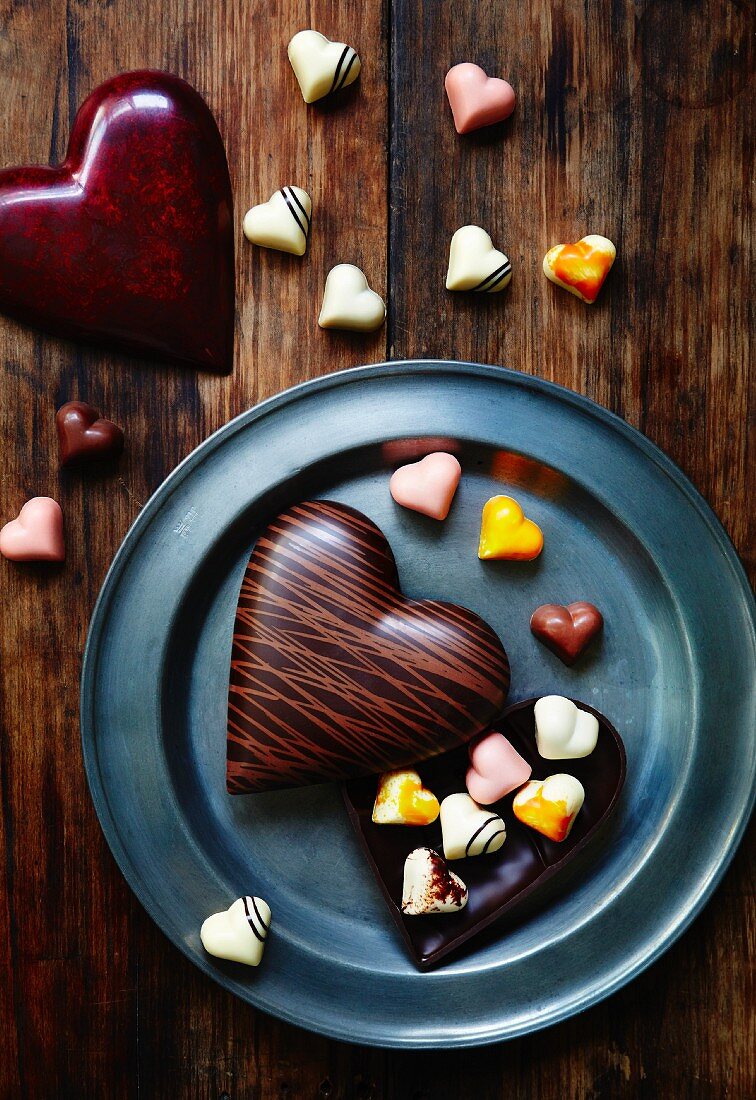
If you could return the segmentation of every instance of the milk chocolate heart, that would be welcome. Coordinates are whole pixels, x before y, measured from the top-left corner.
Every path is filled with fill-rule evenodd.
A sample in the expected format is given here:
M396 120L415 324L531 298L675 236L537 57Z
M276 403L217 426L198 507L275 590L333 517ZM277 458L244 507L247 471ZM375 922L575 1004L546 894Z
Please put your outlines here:
M56 424L61 462L65 466L92 461L114 459L120 455L124 446L124 435L121 428L109 420L101 418L98 410L85 402L71 401L61 406L56 415Z
M183 80L162 72L140 71L119 75L99 86L82 105L73 124L66 160L58 167L18 167L0 171L0 310L24 322L65 337L104 343L222 372L231 368L234 306L232 195L224 148L212 114L198 93Z
M427 971L501 917L508 923L524 917L533 905L546 901L545 885L550 882L548 897L558 890L566 868L587 847L615 809L625 780L626 760L622 739L606 718L583 703L576 704L599 720L597 748L586 758L565 761L557 768L540 758L536 747L534 710L535 698L509 707L496 725L533 769L533 780L542 780L556 772L567 772L582 784L586 798L566 838L556 843L519 820L512 811L513 793L485 810L488 818L497 813L503 820L507 838L499 851L466 859L460 870L468 889L467 906L459 913L406 918L401 911L404 863L409 853L420 844L442 852L442 824L440 819L422 829L388 828L374 825L371 820L375 780L371 777L352 780L342 787L350 818L395 922L418 968ZM427 761L423 766L423 781L441 800L464 789L468 750L461 748ZM590 868L583 862L581 874L590 874Z
M532 633L564 663L569 666L573 665L590 642L603 628L603 616L596 606L585 601L576 601L566 606L555 604L545 604L536 609L531 617L530 624Z
M401 593L394 556L382 532L364 515L340 503L313 501L294 506L274 520L258 540L243 578L234 627L229 696L226 784L234 795L398 769L464 743L490 725L505 703L510 671L505 651L493 630L472 612L452 604L408 599ZM376 781L371 780L371 814Z

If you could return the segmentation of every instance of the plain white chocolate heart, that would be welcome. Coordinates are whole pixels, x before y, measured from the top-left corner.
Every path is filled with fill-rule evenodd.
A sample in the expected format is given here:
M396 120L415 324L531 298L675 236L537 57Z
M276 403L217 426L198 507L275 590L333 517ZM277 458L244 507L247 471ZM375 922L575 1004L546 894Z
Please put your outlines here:
M446 519L461 476L461 467L456 457L445 452L434 452L421 460L398 468L390 479L390 491L394 500L400 505L440 521Z
M597 718L592 714L581 710L569 699L556 695L540 698L534 706L537 745L540 756L550 760L573 759L586 757L594 750L598 739L599 725Z
M405 862L401 911L406 915L415 916L436 913L447 913L459 911L468 903L468 889L464 882L448 868L442 857L431 848L418 848L409 854Z
M360 73L361 65L359 56L353 48L341 42L333 42L315 30L305 30L296 34L289 43L288 56L306 103L310 104L353 83Z
M235 901L228 910L211 915L203 922L200 932L201 941L206 951L216 957L253 966L259 966L271 920L271 910L262 898L246 896Z
M505 824L500 816L481 807L466 793L455 793L444 798L441 804L440 818L442 831L444 854L446 859L455 860L494 852L501 848L506 838Z
M561 842L569 835L574 821L583 805L585 794L583 786L578 779L568 774L560 773L549 776L544 781L530 780L514 797L512 805L514 814L520 821L556 842Z
M494 247L490 236L486 231L476 225L466 225L457 230L453 236L450 247L449 263L446 284L448 290L494 293L504 290L511 280L512 272L511 263L505 255Z
M250 242L259 246L270 248L301 256L305 254L311 222L312 202L306 191L295 186L286 186L276 191L268 202L253 206L244 217L243 232Z
M374 331L385 321L385 305L383 299L369 288L365 275L358 267L348 264L340 264L331 269L326 280L323 301L318 323L321 328L331 328L358 331Z

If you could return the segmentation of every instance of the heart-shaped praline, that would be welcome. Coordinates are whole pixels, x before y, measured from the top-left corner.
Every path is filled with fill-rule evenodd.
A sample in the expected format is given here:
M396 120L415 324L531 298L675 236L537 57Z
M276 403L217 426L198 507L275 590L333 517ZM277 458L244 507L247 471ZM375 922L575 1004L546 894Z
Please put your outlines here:
M246 569L236 613L230 675L226 782L232 795L275 789L398 769L464 743L490 725L504 706L509 683L509 661L497 636L485 622L467 609L448 603L408 599L401 593L395 561L386 537L366 516L343 504L317 500L296 505L275 519L259 538Z
M363 272L352 264L338 264L330 270L326 279L322 306L318 321L320 327L326 329L339 329L362 332L374 331L384 323L386 311L383 299L370 288Z
M56 415L56 424L61 462L65 466L94 461L102 461L116 459L124 449L124 435L122 429L111 421L100 417L99 411L89 404L79 401L71 401L61 406Z
M483 69L472 63L462 63L451 68L445 79L445 85L457 132L462 134L503 121L511 115L515 108L516 97L513 89L507 81L494 77L489 77Z
M232 193L224 148L213 116L197 91L176 76L152 71L139 71L118 75L96 88L76 115L64 164L57 167L14 167L0 172L0 310L24 322L68 338L107 344L221 372L230 371L233 345L234 285Z
M562 287L589 305L594 303L616 258L616 250L614 244L608 239L600 235L589 235L574 243L556 245L549 250L543 260L543 270L549 280Z
M587 846L615 809L625 780L626 764L625 750L619 734L605 717L582 702L574 702L599 720L599 736L595 750L584 759L567 760L557 768L540 758L536 747L534 709L537 700L531 699L510 707L495 724L532 768L534 779L543 779L557 770L571 774L585 787L585 801L568 836L558 844L520 822L512 811L512 794L490 807L489 814L498 814L505 823L506 841L497 853L465 860L463 877L470 893L464 911L439 917L405 918L401 911L403 867L407 854L417 846L418 830L402 828L388 829L373 825L371 818L375 780L371 777L353 780L342 787L350 818L392 915L416 965L423 971L432 968L499 918L523 919L533 898L542 901L545 885L563 872ZM463 790L468 750L460 748L424 763L423 782L441 799ZM441 852L442 824L438 821L424 828L421 842ZM557 891L557 881L550 888Z
M568 605L550 604L540 605L531 616L530 625L533 635L555 654L563 663L572 666L590 642L603 628L603 617L597 606L585 601L576 601Z
M57 502L49 497L35 497L25 503L17 517L4 525L0 531L0 554L11 561L43 561L60 562L65 560L65 547L62 510Z
M461 465L454 455L444 452L435 452L416 462L399 467L391 477L390 490L393 499L401 506L441 521L446 519L461 476Z

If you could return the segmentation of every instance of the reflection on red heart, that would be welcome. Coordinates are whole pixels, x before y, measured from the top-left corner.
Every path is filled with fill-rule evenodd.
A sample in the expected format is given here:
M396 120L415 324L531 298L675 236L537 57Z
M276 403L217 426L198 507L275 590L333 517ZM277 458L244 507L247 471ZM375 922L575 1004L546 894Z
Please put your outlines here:
M198 92L179 78L160 72L141 71L120 75L99 86L84 103L75 119L65 163L58 167L18 167L0 171L0 309L22 321L66 337L104 343L222 372L231 367L234 305L232 198L225 152L214 119Z
M532 633L567 665L572 665L603 626L603 618L600 611L593 604L583 601L576 601L566 606L555 604L541 605L532 615L530 624Z
M236 613L230 675L227 756L227 788L235 795L397 769L460 745L488 727L504 706L509 683L509 665L503 647L490 627L469 610L446 602L409 600L401 593L393 554L382 532L365 515L339 503L316 501L296 505L273 521L258 541L246 569Z
M124 444L124 435L122 429L111 421L101 418L98 410L85 402L71 401L61 406L56 415L56 423L61 461L63 466L94 460L104 460L116 458L121 454Z

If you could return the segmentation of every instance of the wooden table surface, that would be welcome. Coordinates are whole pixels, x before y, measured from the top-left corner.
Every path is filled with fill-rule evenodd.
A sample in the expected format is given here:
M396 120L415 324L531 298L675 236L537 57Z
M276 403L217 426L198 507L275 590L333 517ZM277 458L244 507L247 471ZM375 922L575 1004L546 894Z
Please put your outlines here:
M142 504L179 460L228 418L293 383L362 362L431 355L502 364L565 384L615 411L665 449L710 501L743 556L752 548L753 458L747 451L749 193L752 159L748 127L754 8L744 0L454 0L344 0L28 0L1 0L0 13L0 165L62 160L74 112L94 86L117 71L155 66L186 76L210 102L226 142L237 206L237 335L235 371L225 379L59 343L0 318L1 518L8 519L33 494L53 494L65 511L69 559L57 572L1 562L0 1097L416 1098L748 1097L756 1094L752 969L754 942L752 861L743 847L703 915L660 962L607 1002L546 1032L476 1053L402 1054L351 1047L311 1035L257 1013L210 983L166 940L132 896L106 847L89 798L80 755L77 691L88 618L109 562ZM74 396L91 401L127 428L128 452L113 476L61 473L54 438L54 409ZM336 106L305 108L285 54L290 35L308 25L356 45L364 61L361 80ZM466 59L511 78L519 98L510 124L461 139L454 132L442 85L447 68ZM325 272L340 261L359 263L390 304L387 326L368 338L324 333L315 325ZM315 196L314 230L305 260L251 248L240 235L243 212L289 181ZM482 223L513 261L514 279L503 297L448 296L443 287L449 238L458 225ZM548 245L600 231L618 244L618 260L598 304L591 309L544 281L540 262Z

